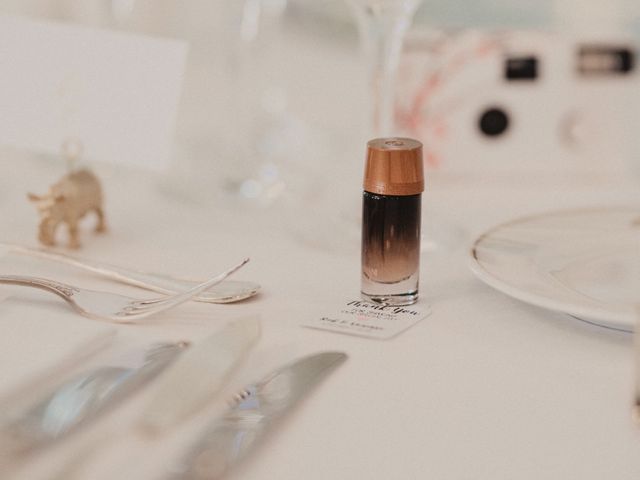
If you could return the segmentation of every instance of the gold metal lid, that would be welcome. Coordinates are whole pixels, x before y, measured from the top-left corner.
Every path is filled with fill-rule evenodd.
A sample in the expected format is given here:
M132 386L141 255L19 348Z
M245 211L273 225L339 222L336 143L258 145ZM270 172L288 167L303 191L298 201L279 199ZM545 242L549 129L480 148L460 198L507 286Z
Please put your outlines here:
M405 196L418 194L424 191L424 181L422 143L414 139L393 137L389 138L380 138L369 141L367 145L367 154L364 178L364 190L374 194Z

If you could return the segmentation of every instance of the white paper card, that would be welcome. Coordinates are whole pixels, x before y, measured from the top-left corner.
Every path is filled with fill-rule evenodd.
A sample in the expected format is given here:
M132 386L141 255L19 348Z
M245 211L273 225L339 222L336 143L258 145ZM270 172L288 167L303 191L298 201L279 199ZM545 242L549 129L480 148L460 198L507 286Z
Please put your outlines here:
M389 339L408 329L413 325L430 315L431 311L429 306L417 305L399 307L393 306L384 306L359 300L348 300L336 308L333 313L318 316L303 320L300 324L305 327L332 331L347 334L379 339Z
M168 167L172 146L176 116L187 52L187 42L39 20L0 15L0 103L2 110L0 117L0 143L43 153L59 155L65 141L81 141L84 159L160 170Z

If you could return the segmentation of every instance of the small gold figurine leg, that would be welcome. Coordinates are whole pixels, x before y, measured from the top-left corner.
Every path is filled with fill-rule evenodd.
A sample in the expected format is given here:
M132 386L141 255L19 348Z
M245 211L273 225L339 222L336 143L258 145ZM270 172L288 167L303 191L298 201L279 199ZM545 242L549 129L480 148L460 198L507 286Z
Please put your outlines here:
M98 206L95 210L98 220L98 222L96 226L95 231L101 233L106 231L107 229L106 227L104 211L99 207Z
M41 221L39 228L39 233L38 238L40 242L44 245L49 246L54 246L55 242L55 236L56 224L52 224L47 218Z
M69 240L69 247L73 249L77 249L81 246L80 245L78 238L78 227L76 222L70 222L69 224L68 222Z

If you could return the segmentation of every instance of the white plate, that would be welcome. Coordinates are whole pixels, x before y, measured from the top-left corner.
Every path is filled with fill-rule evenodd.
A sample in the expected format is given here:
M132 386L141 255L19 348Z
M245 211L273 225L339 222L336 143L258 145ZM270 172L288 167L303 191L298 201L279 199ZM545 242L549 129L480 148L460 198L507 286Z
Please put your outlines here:
M477 239L471 249L470 268L482 281L508 295L525 302L549 309L566 313L602 326L632 332L635 321L635 305L640 305L640 208L612 207L562 211L517 219L492 228Z

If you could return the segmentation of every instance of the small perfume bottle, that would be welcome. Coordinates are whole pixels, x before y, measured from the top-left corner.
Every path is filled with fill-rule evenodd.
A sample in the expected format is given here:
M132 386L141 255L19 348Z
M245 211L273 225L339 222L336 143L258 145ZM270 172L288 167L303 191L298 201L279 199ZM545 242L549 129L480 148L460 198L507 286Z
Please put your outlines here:
M381 138L368 141L364 180L362 246L362 273L361 294L365 300L388 305L409 305L415 303L418 297L421 221L421 198L424 187L422 145L419 141L407 138Z

